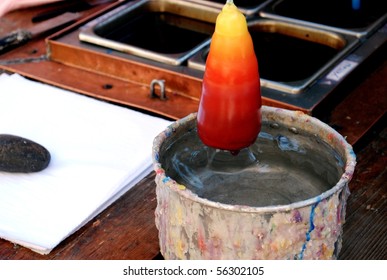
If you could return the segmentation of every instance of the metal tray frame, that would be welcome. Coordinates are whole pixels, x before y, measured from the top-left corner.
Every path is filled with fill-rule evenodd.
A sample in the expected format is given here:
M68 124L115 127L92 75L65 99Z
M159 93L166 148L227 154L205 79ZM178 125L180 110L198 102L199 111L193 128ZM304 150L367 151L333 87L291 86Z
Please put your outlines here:
M101 98L146 109L168 115L172 112L176 115L183 116L187 110L194 111L197 107L201 92L201 83L204 72L184 65L173 65L167 64L85 42L79 40L79 34L96 23L107 20L116 13L136 3L145 1L124 2L114 7L114 13L111 8L103 13L94 15L63 31L47 39L49 59L56 62L93 73L99 76L113 79L118 83L126 84L131 87L136 87L136 91L129 95L123 92L112 89L104 94ZM331 99L342 98L343 93L339 91L339 85L344 84L352 78L352 74L377 52L385 47L387 42L387 23L385 22L366 37L362 37L354 48L340 58L319 77L301 92L294 94L267 87L261 87L262 99L263 104L273 106L304 111L310 114ZM166 100L160 101L154 98L140 98L138 91L142 92L147 90L154 79L165 80ZM87 93L95 97L95 91Z

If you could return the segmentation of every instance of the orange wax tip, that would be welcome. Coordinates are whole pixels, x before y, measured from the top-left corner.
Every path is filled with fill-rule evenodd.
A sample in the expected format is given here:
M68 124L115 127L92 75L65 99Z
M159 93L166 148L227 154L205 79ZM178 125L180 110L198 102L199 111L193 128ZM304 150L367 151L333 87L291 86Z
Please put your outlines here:
M238 36L248 32L247 23L245 17L231 1L226 3L223 7L221 12L218 16L216 21L215 32L222 35L229 36Z

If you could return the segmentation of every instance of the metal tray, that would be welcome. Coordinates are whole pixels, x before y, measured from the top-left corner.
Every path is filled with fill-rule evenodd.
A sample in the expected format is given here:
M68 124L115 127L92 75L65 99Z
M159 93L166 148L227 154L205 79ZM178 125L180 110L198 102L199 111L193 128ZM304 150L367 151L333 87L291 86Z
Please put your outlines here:
M349 0L345 1L329 0L279 0L271 3L260 10L260 15L264 17L275 19L284 20L297 23L349 34L359 37L368 36L385 22L387 18L387 8L386 1L374 0L360 1L362 0Z
M314 28L275 20L256 18L248 22L249 30L253 40L260 70L261 80L261 85L264 87L278 90L289 93L300 93L317 79L323 73L342 57L350 52L358 42L358 39L354 36ZM200 70L204 71L209 47L206 47L188 60L188 66Z
M148 59L173 65L180 65L196 52L209 44L215 27L215 21L220 9L205 6L188 1L176 0L143 0L130 2L100 17L86 25L79 34L80 41L91 43L111 49L131 54Z

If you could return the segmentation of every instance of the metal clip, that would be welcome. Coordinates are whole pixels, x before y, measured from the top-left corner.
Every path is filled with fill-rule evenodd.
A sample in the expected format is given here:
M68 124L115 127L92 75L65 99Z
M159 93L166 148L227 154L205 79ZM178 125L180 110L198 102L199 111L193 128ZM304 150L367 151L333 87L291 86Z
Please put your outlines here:
M163 80L153 79L150 85L150 97L153 98L157 97L162 100L166 100L167 99L165 91L165 80ZM156 85L158 85L160 89L160 95L156 94L155 89Z

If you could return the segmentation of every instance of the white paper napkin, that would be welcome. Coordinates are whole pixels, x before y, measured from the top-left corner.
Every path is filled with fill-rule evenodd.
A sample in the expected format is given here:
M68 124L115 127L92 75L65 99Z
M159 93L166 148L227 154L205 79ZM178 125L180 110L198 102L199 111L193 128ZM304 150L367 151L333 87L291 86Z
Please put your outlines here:
M39 143L51 152L51 162L44 171L29 174L0 172L0 237L27 247L42 254L47 254L64 239L74 232L109 205L138 182L152 170L151 157L152 144L154 137L169 125L169 121L154 117L37 82L30 81L17 74L11 75L1 74L0 79L0 133L17 135Z

